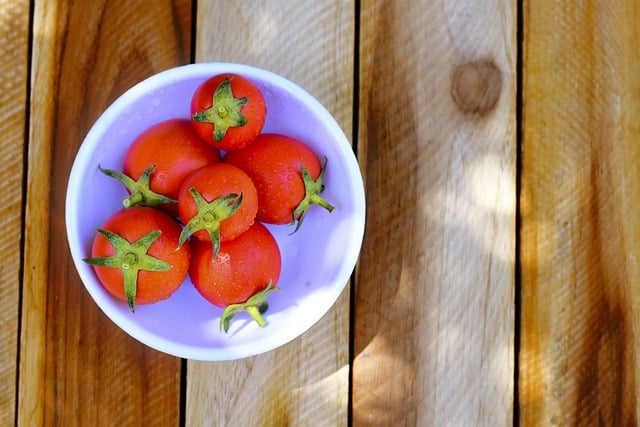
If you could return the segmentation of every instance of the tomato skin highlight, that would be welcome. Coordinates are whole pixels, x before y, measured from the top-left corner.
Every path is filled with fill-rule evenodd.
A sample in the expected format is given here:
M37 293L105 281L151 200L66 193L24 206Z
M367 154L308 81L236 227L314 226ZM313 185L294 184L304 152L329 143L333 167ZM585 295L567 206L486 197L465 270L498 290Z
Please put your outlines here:
M187 224L198 212L196 204L188 189L195 188L206 201L210 202L221 197L231 194L242 194L242 201L236 212L228 218L223 220L219 223L220 241L231 240L243 233L254 223L256 214L258 210L258 197L256 188L253 182L246 173L232 165L217 163L200 169L187 177L183 183L178 198L178 213L183 224ZM210 237L205 230L198 230L192 235L200 240L211 241Z
M216 141L214 136L215 126L211 123L192 119L192 124L196 131L206 142L219 149L228 151L238 149L249 145L261 132L266 119L267 109L265 101L261 91L255 84L240 75L227 73L214 76L203 83L197 88L192 97L190 108L192 116L211 108L213 104L213 98L216 88L229 77L230 88L234 98L238 99L246 97L248 101L240 110L240 114L246 118L246 123L239 126L232 126L228 128L222 140Z
M269 283L276 284L280 277L281 269L281 255L277 242L269 230L261 223L255 222L247 231L235 239L221 243L220 250L212 263L211 256L212 246L196 239L192 243L192 259L189 274L192 282L200 294L209 302L219 307L224 308L231 304L243 303L252 296L266 288Z
M271 133L263 133L250 145L245 148L227 153L223 158L222 162L237 166L248 174L258 190L259 206L256 218L263 222L273 224L290 224L294 222L293 213L305 196L305 187L302 176L300 165L304 166L314 180L320 175L322 168L321 162L313 151L306 145L300 141L288 136Z
M171 119L159 123L152 126L139 135L132 143L126 152L122 172L137 181L150 165L156 165L150 176L149 187L152 191L166 196L177 201L182 182L189 175L200 168L220 161L220 155L219 150L204 142L196 132L188 119ZM177 210L175 206L164 205L170 212L175 214Z
M181 228L176 220L161 210L147 207L131 207L118 211L105 221L100 228L112 231L132 243L154 230L160 230L162 234L158 238L150 247L147 253L152 256L166 262L171 265L171 269L167 271L153 271L139 270L138 275L135 305L151 304L168 298L177 290L187 277L190 260L190 246L186 244L176 251ZM94 270L100 282L109 293L120 300L127 301L125 297L122 270L115 268L97 266L93 265ZM116 251L107 239L102 234L97 234L92 245L91 257L106 257L115 255Z

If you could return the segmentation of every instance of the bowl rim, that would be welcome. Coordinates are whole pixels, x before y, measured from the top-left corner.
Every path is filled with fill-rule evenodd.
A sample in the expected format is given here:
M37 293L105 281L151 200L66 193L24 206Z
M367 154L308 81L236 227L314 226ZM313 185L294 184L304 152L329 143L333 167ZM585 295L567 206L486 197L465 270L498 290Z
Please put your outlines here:
M67 185L65 204L65 222L68 243L74 264L84 287L102 312L123 331L142 343L154 349L177 357L194 360L211 361L233 360L256 355L281 347L303 334L328 313L349 283L357 262L364 237L365 215L365 203L364 182L352 145L335 119L323 105L306 90L279 74L251 65L229 62L200 62L170 68L152 75L140 81L124 92L105 109L88 131L79 148L71 168ZM104 297L85 282L85 275L91 271L89 266L80 260L85 256L81 253L82 243L78 231L74 226L78 217L78 211L74 207L75 201L74 197L82 186L79 179L90 164L90 154L114 121L126 110L129 103L152 91L183 80L197 78L205 79L211 75L225 72L236 73L252 79L262 80L295 98L311 109L328 129L343 160L346 164L346 169L355 191L353 200L356 214L351 232L353 239L336 275L344 283L333 283L333 291L327 299L330 304L320 314L292 324L285 334L276 334L277 342L267 339L265 345L257 349L254 342L237 343L231 347L203 347L177 343L157 334L140 329L130 330L128 321L123 319L103 301Z

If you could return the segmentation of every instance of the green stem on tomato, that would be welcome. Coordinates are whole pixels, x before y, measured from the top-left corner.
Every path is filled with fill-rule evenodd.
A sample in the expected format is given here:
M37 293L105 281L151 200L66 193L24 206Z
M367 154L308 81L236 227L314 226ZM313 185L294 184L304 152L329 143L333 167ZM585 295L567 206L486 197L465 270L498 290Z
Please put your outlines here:
M213 95L211 107L205 110L197 112L192 115L192 119L197 122L211 123L214 128L213 138L217 142L222 141L229 127L239 127L244 126L247 122L247 118L241 114L241 110L249 101L249 97L234 98L231 88L230 77L227 76L217 87Z
M303 181L305 189L305 196L292 213L292 222L297 224L296 225L295 229L291 234L295 233L300 227L305 217L313 205L319 205L331 213L335 207L319 195L324 189L323 181L327 163L326 157L317 179L314 181L307 169L301 164L300 167L302 174Z
M134 206L140 206L145 204L145 197L142 192L136 191L122 201L123 206L126 208Z
M122 203L125 208L136 206L160 207L165 204L174 204L178 201L150 190L150 176L156 165L150 165L143 173L137 181L123 173L118 171L104 168L98 166L99 170L105 174L119 181L126 187L130 194L128 198L123 199Z
M135 310L135 298L137 291L137 278L139 270L156 271L166 271L171 269L171 265L163 261L152 256L147 253L150 247L161 234L161 230L154 230L132 243L115 233L98 227L97 231L105 237L116 251L115 255L107 257L84 258L83 261L91 265L105 267L116 268L121 270L123 275L123 280L124 292L128 305L133 313Z
M238 314L242 312L247 312L251 317L260 327L264 327L267 323L263 315L267 310L268 307L267 298L275 291L281 292L280 288L274 285L269 281L266 287L252 296L243 303L231 304L226 307L221 317L219 326L225 333L228 332L232 319Z
M242 193L238 194L232 193L215 199L210 202L206 201L196 188L192 187L188 189L193 199L196 206L197 212L187 223L182 230L179 239L179 247L181 247L190 236L197 231L202 230L206 231L212 243L212 263L218 253L220 246L220 223L234 214L241 205L243 196Z

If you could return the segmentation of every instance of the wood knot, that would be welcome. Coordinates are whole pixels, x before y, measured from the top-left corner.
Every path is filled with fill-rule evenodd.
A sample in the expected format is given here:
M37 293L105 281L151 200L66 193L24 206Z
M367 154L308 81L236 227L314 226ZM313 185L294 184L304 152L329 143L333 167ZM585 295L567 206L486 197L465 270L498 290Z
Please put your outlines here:
M494 108L500 95L502 84L502 77L499 68L491 61L476 61L463 64L457 67L454 72L451 91L451 94L455 102L462 111L466 113L476 113L483 116Z

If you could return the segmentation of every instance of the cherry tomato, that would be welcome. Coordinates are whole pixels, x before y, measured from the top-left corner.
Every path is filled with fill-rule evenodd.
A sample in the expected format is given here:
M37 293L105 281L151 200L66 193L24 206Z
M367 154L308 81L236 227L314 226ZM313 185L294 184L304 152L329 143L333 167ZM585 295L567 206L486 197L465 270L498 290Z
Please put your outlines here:
M217 253L220 241L231 240L237 237L248 229L254 222L258 207L258 198L256 189L252 181L246 173L231 164L217 163L200 169L187 177L182 185L178 199L178 210L180 219L185 226L182 233L180 243L184 242L191 235L199 239L203 239L211 242L213 249L213 256Z
M108 292L117 298L127 302L131 310L135 311L135 304L151 304L168 298L180 287L188 273L190 258L190 245L184 245L177 251L181 227L175 219L163 211L148 207L132 207L118 211L105 221L99 229L92 246L91 257L83 260L92 265L99 280Z
M197 88L191 100L191 110L193 126L203 139L217 148L224 150L232 150L244 147L252 142L262 130L266 118L267 110L263 96L259 88L249 80L241 76L233 74L222 74L210 78Z
M248 174L258 190L259 206L256 218L262 222L274 224L285 224L297 222L296 231L313 204L317 204L330 211L335 208L319 195L323 190L323 180L325 168L312 150L302 142L289 136L264 132L252 144L242 149L227 153L223 159L224 163L236 166Z
M208 301L217 306L225 309L220 322L221 329L227 331L232 317L242 311L247 311L261 327L266 323L262 315L266 310L266 297L275 290L280 290L276 286L281 274L281 255L277 242L269 230L259 222L255 222L248 230L234 240L222 242L215 260L211 262L212 246L195 239L192 244L192 260L189 274L192 282L200 294Z
M173 214L177 213L176 204L182 182L189 174L200 168L220 161L220 152L202 140L196 132L188 119L170 119L151 126L134 140L126 152L123 167L123 173L114 170L100 169L105 173L121 181L127 188L131 194L123 203L125 207L140 205L144 206L161 207Z
M220 161L220 154L218 150L205 143L194 130L188 119L171 119L152 126L137 137L130 146L126 152L122 171L99 168L102 172L120 181L126 187L131 195L123 200L124 207L137 206L159 207L175 215L177 211L176 203L181 183L187 175L203 166Z

